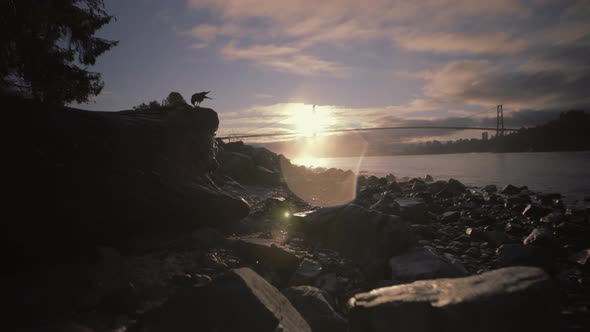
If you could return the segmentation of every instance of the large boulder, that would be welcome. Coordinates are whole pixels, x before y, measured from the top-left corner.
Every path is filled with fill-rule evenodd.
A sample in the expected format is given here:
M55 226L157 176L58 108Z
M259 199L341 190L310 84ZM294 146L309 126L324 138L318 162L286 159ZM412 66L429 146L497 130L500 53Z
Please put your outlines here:
M395 201L395 197L389 194L384 196L378 201L372 205L371 204L370 209L379 211L380 212L385 214L394 215L399 215L400 213L400 209L399 204Z
M435 253L431 249L425 248L418 248L405 254L393 257L389 260L389 264L393 280L412 281L428 279L461 277L465 276L467 272L464 267L457 263L453 263Z
M140 321L140 325L143 330L148 332L165 331L244 331L311 331L310 327L285 296L261 277L248 268L234 269L226 276L215 281L208 286L202 287L184 288L169 299L161 306L144 314Z
M318 238L324 242L327 246L339 251L344 255L362 264L372 263L375 259L387 259L392 256L402 253L415 245L415 240L413 234L407 225L397 216L387 215L352 204L342 206L323 208L307 215L303 220L305 230L310 236Z
M333 307L328 300L329 296L327 292L311 286L297 286L284 289L283 293L309 324L313 331L332 332L346 332L348 328L347 322L341 315L334 311Z
M295 253L269 239L253 238L243 238L234 242L234 247L236 252L247 260L254 264L261 266L264 270L276 273L279 279L277 283L285 285L290 279L298 268L301 260Z
M21 254L22 261L56 259L64 256L85 255L99 245L119 247L127 245L130 239L181 231L190 231L202 226L224 227L232 225L249 214L248 204L241 199L221 190L208 178L208 174L218 166L217 154L218 146L215 136L217 113L209 109L186 109L166 108L157 112L135 111L107 112L91 112L66 108L49 109L46 105L30 105L31 110L16 109L5 114L5 122L13 124L28 124L11 134L12 144L6 154L11 156L9 167L10 178L5 187L12 190L5 204L11 208L5 212L12 215L13 234L26 234L27 242L19 236L3 243Z
M506 195L516 195L520 193L521 191L521 189L513 185L509 184L508 183L505 187L504 186L500 192L500 193Z
M553 212L553 209L538 205L532 204L528 204L522 213L523 216L530 218L537 219L542 218Z
M422 224L428 222L428 212L426 204L421 199L415 198L399 198L394 201L399 205L400 212L400 216L406 221L411 223Z
M463 278L428 280L378 289L365 293L355 295L349 302L350 306L349 323L351 332L362 331L402 331L411 332L434 331L452 332L473 331L555 331L559 315L558 307L549 276L540 269L528 267L514 267L496 270L473 276Z
M513 266L520 265L546 267L552 262L550 261L546 251L534 246L519 244L503 244L495 251L498 257L497 260L499 266Z

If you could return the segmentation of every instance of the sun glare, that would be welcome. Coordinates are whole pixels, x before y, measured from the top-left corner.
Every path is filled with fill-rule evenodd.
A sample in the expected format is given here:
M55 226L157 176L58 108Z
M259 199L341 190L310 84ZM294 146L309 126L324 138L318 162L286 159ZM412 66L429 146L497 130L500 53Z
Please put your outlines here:
M330 121L329 115L319 107L315 107L312 105L304 105L292 110L291 120L297 135L308 137L315 136L325 130Z

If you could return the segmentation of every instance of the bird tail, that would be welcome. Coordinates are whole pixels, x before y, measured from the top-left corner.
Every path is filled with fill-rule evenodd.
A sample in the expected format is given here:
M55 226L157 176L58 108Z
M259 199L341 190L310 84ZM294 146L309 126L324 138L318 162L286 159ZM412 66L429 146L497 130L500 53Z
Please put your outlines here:
M207 96L204 96L204 99L214 99Z

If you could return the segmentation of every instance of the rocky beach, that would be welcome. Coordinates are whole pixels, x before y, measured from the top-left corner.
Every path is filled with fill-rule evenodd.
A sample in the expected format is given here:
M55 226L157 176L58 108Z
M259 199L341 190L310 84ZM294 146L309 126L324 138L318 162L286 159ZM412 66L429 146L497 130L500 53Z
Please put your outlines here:
M566 207L559 193L540 193L516 186L474 188L465 186L460 179L412 178L358 176L350 171L296 166L283 156L239 142L224 143L214 138L220 120L212 109L179 105L159 112L130 111L114 113L88 112L73 109L42 110L37 114L9 113L10 123L27 123L28 130L7 129L14 139L8 184L12 191L8 209L16 219L5 235L4 254L11 267L3 284L9 308L9 331L456 331L584 331L590 327L590 211Z

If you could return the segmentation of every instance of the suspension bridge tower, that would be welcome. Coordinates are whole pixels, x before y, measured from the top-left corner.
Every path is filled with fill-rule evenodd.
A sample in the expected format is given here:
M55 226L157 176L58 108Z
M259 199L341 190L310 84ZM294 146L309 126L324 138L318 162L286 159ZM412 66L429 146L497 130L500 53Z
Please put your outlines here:
M503 136L505 131L504 131L503 112L503 105L497 105L497 124L496 137Z

